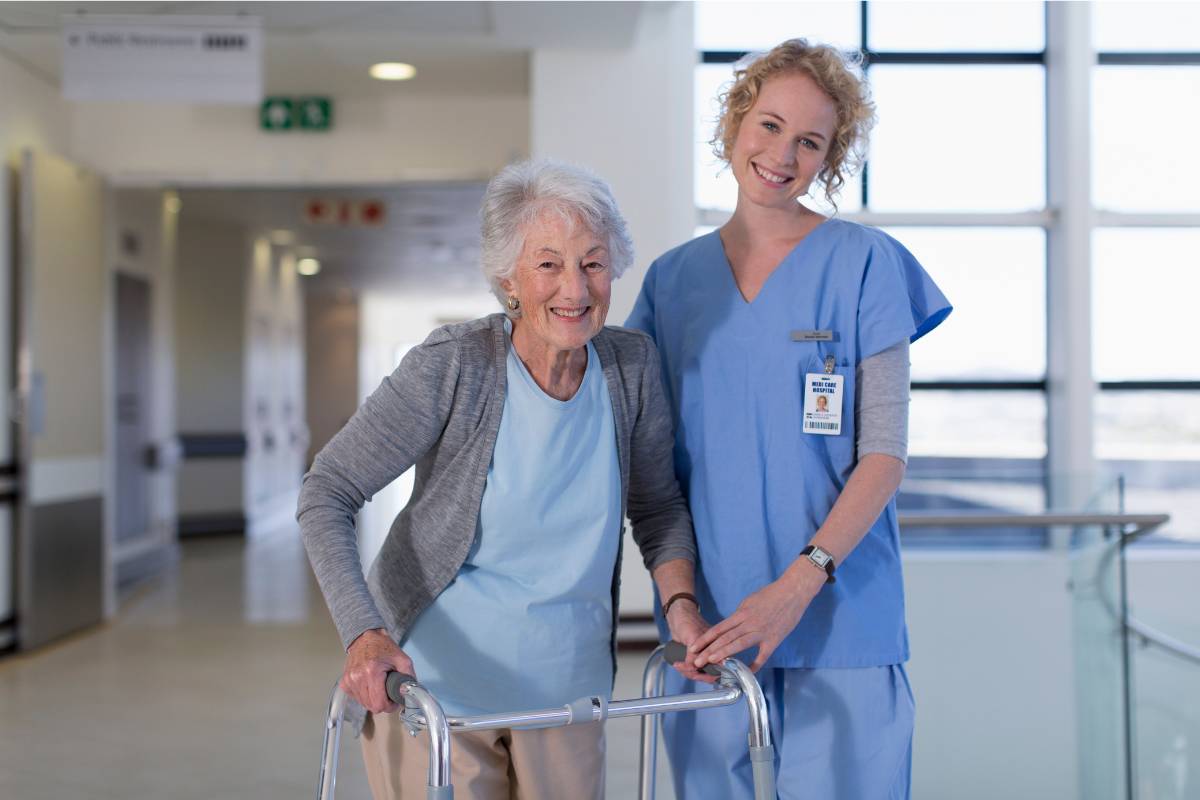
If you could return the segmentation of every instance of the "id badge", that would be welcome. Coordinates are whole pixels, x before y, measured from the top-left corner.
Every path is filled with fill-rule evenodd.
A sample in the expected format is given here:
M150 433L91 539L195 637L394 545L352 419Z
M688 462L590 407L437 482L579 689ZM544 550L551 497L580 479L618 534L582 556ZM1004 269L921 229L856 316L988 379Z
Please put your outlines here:
M805 373L805 384L803 418L803 433L823 435L840 435L842 428L842 405L844 382L844 376L835 374Z

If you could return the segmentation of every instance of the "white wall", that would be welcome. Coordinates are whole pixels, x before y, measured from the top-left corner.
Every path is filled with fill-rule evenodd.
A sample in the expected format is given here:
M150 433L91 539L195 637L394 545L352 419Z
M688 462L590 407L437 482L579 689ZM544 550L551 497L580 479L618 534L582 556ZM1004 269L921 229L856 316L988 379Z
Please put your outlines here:
M311 183L351 183L487 176L528 149L529 113L527 98L519 96L448 97L336 98L335 127L328 133L260 132L256 108L119 103L80 103L71 108L72 152L82 159L99 164L117 183L171 178L187 182L241 184L258 182Z
M1077 772L1072 598L1067 589L1070 567L1065 555L1057 553L906 553L904 563L912 657L908 670L917 704L912 796L926 800L1012 800L1059 800L1077 797Z
M347 421L359 404L359 383L358 372L360 321L358 297L347 292L307 292L305 299L305 382L306 416L310 439L306 463L310 463L315 454Z
M24 67L0 54L0 146L6 160L11 164L14 153L25 147L32 147L62 155L70 155L70 138L69 134L70 114L67 104L61 100L57 86L28 71Z
M621 324L629 313L649 263L661 253L692 237L695 224L693 192L693 69L696 59L693 37L693 9L691 3L647 3L643 8L635 41L628 50L540 49L533 54L531 81L531 155L558 158L586 165L608 180L630 226L638 256L634 266L615 285L608 323Z
M175 300L176 405L178 430L182 433L229 433L245 431L243 365L245 333L246 277L250 251L248 234L243 227L188 218L186 207L181 213ZM179 473L178 508L180 515L242 511L243 505L243 460L234 458L186 460Z

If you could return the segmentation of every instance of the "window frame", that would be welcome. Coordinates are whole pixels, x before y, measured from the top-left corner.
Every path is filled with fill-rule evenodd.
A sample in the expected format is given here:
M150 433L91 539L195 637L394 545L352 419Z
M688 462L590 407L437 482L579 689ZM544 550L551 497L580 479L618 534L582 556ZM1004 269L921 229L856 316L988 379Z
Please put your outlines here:
M1047 454L1044 464L1044 489L1051 504L1083 502L1065 486L1077 482L1057 477L1054 470L1084 466L1099 477L1099 463L1092 454L1097 433L1090 406L1099 391L1200 391L1200 380L1159 380L1095 381L1092 366L1091 316L1092 232L1102 228L1200 227L1200 213L1124 213L1098 208L1091 191L1092 171L1090 160L1086 169L1086 201L1079 195L1061 191L1062 175L1051 175L1051 162L1068 162L1083 130L1091 159L1090 98L1068 104L1070 110L1049 113L1058 96L1077 88L1081 75L1088 86L1099 68L1110 66L1200 66L1200 51L1144 52L1097 51L1091 41L1091 9L1085 4L1059 4L1075 8L1052 8L1053 2L1044 2L1045 45L1041 51L944 52L927 51L878 51L871 48L869 0L859 3L860 43L866 73L875 65L929 65L940 66L1036 64L1043 66L1048 110L1044 135L1047 170L1046 207L1039 211L1010 213L876 212L870 209L870 162L863 165L861 189L862 210L841 215L846 219L878 227L1042 227L1047 235L1046 271L1047 371L1041 380L952 381L913 381L911 391L1040 391L1047 402ZM1058 337L1085 337L1087 381L1079 372L1064 371L1063 364L1079 354L1079 349L1067 351ZM1089 298L1084 307L1062 312L1057 323L1049 311L1065 293L1083 293ZM701 64L733 64L749 51L701 50ZM730 211L697 207L696 226L720 226L730 217ZM1065 533L1051 533L1045 544L1062 549L1069 545ZM1086 418L1086 434L1072 429L1073 419Z

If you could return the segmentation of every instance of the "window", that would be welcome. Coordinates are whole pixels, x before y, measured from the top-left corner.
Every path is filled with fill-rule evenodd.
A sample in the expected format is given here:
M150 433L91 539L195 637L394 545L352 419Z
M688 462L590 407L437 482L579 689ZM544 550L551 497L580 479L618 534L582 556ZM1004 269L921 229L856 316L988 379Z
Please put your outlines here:
M1046 506L1046 233L1029 214L1040 215L1046 203L1044 8L1042 2L922 3L766 4L697 4L697 42L702 58L696 72L696 197L699 231L721 224L736 204L737 186L707 146L717 113L714 97L732 78L732 64L748 51L765 50L788 36L803 36L854 51L865 50L868 75L879 114L864 175L847 184L838 199L838 214L882 225L913 252L956 305L956 311L940 329L913 348L913 391L909 471L899 499L902 510L970 508L1036 511ZM1043 544L1041 531L1004 531L983 537L972 534L970 544ZM925 531L904 533L908 542L963 543L964 537ZM986 223L968 224L963 214L989 214ZM889 215L905 218L889 225Z
M1195 349L1200 339L1200 320L1193 306L1200 284L1200 204L1193 189L1200 181L1200 156L1190 144L1200 126L1200 5L1193 3L1100 3L1093 4L1093 40L1099 53L1092 91L1093 195L1100 225L1092 236L1092 325L1093 371L1100 388L1094 400L1094 455L1106 475L1123 477L1125 508L1134 511L1168 511L1173 517L1162 532L1172 538L1200 542L1200 358ZM1131 124L1140 126L1142 133L1127 137Z
M1200 196L1195 189L1200 183L1200 149L1193 145L1200 135L1200 66L1113 65L1096 68L1093 85L1093 194L1097 208L1125 212L1200 212Z
M871 141L869 168L869 207L876 211L1024 211L1041 209L1045 204L1045 78L1041 65L879 65L868 70L880 120Z
M935 332L911 349L913 381L1042 381L1046 372L1045 266L1046 258L1046 236L1042 228L895 227L885 229L915 254L956 308Z

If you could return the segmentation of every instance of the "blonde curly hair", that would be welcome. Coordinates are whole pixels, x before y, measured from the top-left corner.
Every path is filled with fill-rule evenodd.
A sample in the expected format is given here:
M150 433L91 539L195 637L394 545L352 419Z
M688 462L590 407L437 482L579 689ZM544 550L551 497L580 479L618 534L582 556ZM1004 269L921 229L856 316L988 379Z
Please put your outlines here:
M847 57L830 45L811 44L804 38L786 40L767 52L735 68L733 83L718 96L720 113L711 143L716 156L728 164L743 118L754 105L763 85L772 78L782 74L805 74L835 103L836 125L826 158L815 179L824 186L826 199L836 208L834 197L864 161L869 134L876 121L875 106L862 73L862 57Z

